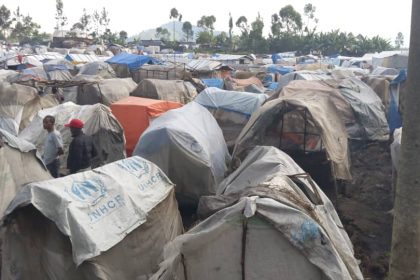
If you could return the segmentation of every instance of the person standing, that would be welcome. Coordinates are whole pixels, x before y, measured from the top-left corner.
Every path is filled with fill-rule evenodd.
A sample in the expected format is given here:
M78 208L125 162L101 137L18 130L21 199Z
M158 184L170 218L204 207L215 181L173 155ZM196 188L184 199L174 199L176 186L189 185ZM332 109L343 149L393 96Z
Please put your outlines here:
M61 135L59 131L55 130L55 119L52 115L47 115L43 120L43 127L48 133L44 141L44 152L42 158L45 164L51 175L55 178L59 178L59 173L60 163L59 156L63 154L63 143Z
M67 167L69 170L70 174L85 171L90 169L92 164L92 159L96 157L96 151L93 145L92 138L89 136L84 134L82 130L84 126L84 122L79 119L73 119L67 124L64 125L70 128L73 139L71 143L69 148L69 152L67 160Z

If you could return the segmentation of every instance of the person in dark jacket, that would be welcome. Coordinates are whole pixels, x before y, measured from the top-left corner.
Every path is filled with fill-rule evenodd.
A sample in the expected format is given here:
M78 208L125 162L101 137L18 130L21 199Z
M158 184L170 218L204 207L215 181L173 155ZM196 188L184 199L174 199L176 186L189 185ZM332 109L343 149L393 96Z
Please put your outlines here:
M72 174L90 169L92 164L92 160L96 155L96 151L93 144L92 139L90 136L84 134L82 130L84 126L84 122L79 119L73 119L67 124L65 126L70 128L73 139L71 143L69 148L69 152L67 160L67 167Z

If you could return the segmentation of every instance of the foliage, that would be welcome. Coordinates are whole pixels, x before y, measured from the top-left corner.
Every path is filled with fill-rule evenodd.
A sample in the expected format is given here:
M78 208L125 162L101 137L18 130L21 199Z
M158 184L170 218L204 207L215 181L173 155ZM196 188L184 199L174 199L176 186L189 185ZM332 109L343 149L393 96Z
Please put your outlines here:
M189 42L189 39L193 37L194 33L192 28L192 24L188 21L187 21L183 23L182 30L184 32L186 39L187 42Z
M64 10L64 5L62 0L56 0L56 13L55 17L56 21L56 29L59 30L59 29L64 27L67 23L67 18L64 14L63 8Z
M9 30L10 27L13 22L13 19L10 18L11 14L10 10L5 6L3 4L0 8L0 26L2 33L3 37L6 37L5 33Z
M395 39L395 46L398 50L399 49L404 45L404 37L402 33L403 32L398 32L398 33Z
M199 21L198 19L197 25L198 27L202 27L206 29L211 31L212 34L214 29L214 24L216 21L216 19L214 15L208 16L203 15Z
M170 32L165 28L160 27L156 28L155 38L156 37L163 41L169 40Z

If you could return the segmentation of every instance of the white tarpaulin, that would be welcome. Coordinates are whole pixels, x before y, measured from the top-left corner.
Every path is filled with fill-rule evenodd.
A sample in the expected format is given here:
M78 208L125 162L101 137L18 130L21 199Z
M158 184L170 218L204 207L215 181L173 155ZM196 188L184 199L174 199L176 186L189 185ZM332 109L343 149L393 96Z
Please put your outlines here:
M16 137L4 130L0 129L0 220L3 216L4 212L14 197L24 185L36 181L46 180L52 178L36 152L36 147L32 144Z
M351 243L331 202L319 188L288 155L273 147L256 147L250 153L241 166L224 180L217 196L203 197L199 204L217 212L183 235L176 238L165 247L165 261L161 263L161 269L151 279L209 279L233 280L240 279L266 279L270 280L281 279L293 280L308 279L363 279L352 249Z
M16 272L23 279L142 279L155 270L160 257L163 245L182 232L182 225L173 192L173 185L163 172L152 163L139 157L132 157L93 170L56 179L29 184L14 199L7 211L10 219L21 217L7 226L5 238L3 262L2 279L16 279ZM48 219L31 220L28 211L36 219L37 210ZM55 232L48 220L52 221L64 237ZM39 222L32 233L24 231ZM74 262L68 262L72 253ZM32 205L35 209L31 210L26 205Z
M179 203L197 203L200 196L215 193L217 185L224 177L230 157L222 132L213 116L209 113L207 109L195 102L192 102L179 109L170 110L158 118L154 120L141 137L134 150L133 154L141 156L157 164L168 176L176 185L176 190L178 197L182 197Z
M70 129L64 126L74 118L80 119L84 122L84 126L83 130L85 134L92 136L93 143L97 152L98 156L95 160L94 167L115 161L125 157L125 140L122 127L117 120L112 114L109 108L101 104L79 106L71 102L68 102L54 107L39 111L30 124L19 134L19 138L26 140L36 145L41 154L44 148L44 140L47 133L42 123L45 116L50 115L55 116L55 128L61 133L65 151L62 157L62 167L66 166L67 151L72 139Z

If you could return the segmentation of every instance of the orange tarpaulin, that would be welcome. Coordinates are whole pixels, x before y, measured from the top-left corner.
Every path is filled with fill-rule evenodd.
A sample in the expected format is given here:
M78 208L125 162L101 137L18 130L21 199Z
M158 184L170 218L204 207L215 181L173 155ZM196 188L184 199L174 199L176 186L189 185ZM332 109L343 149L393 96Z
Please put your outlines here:
M149 125L150 119L157 117L169 110L182 107L181 103L167 101L165 100L159 100L130 96L111 104L111 108L112 112L121 124L124 129L124 133L126 140L126 146L127 156L131 156L136 144L142 133L146 130Z

